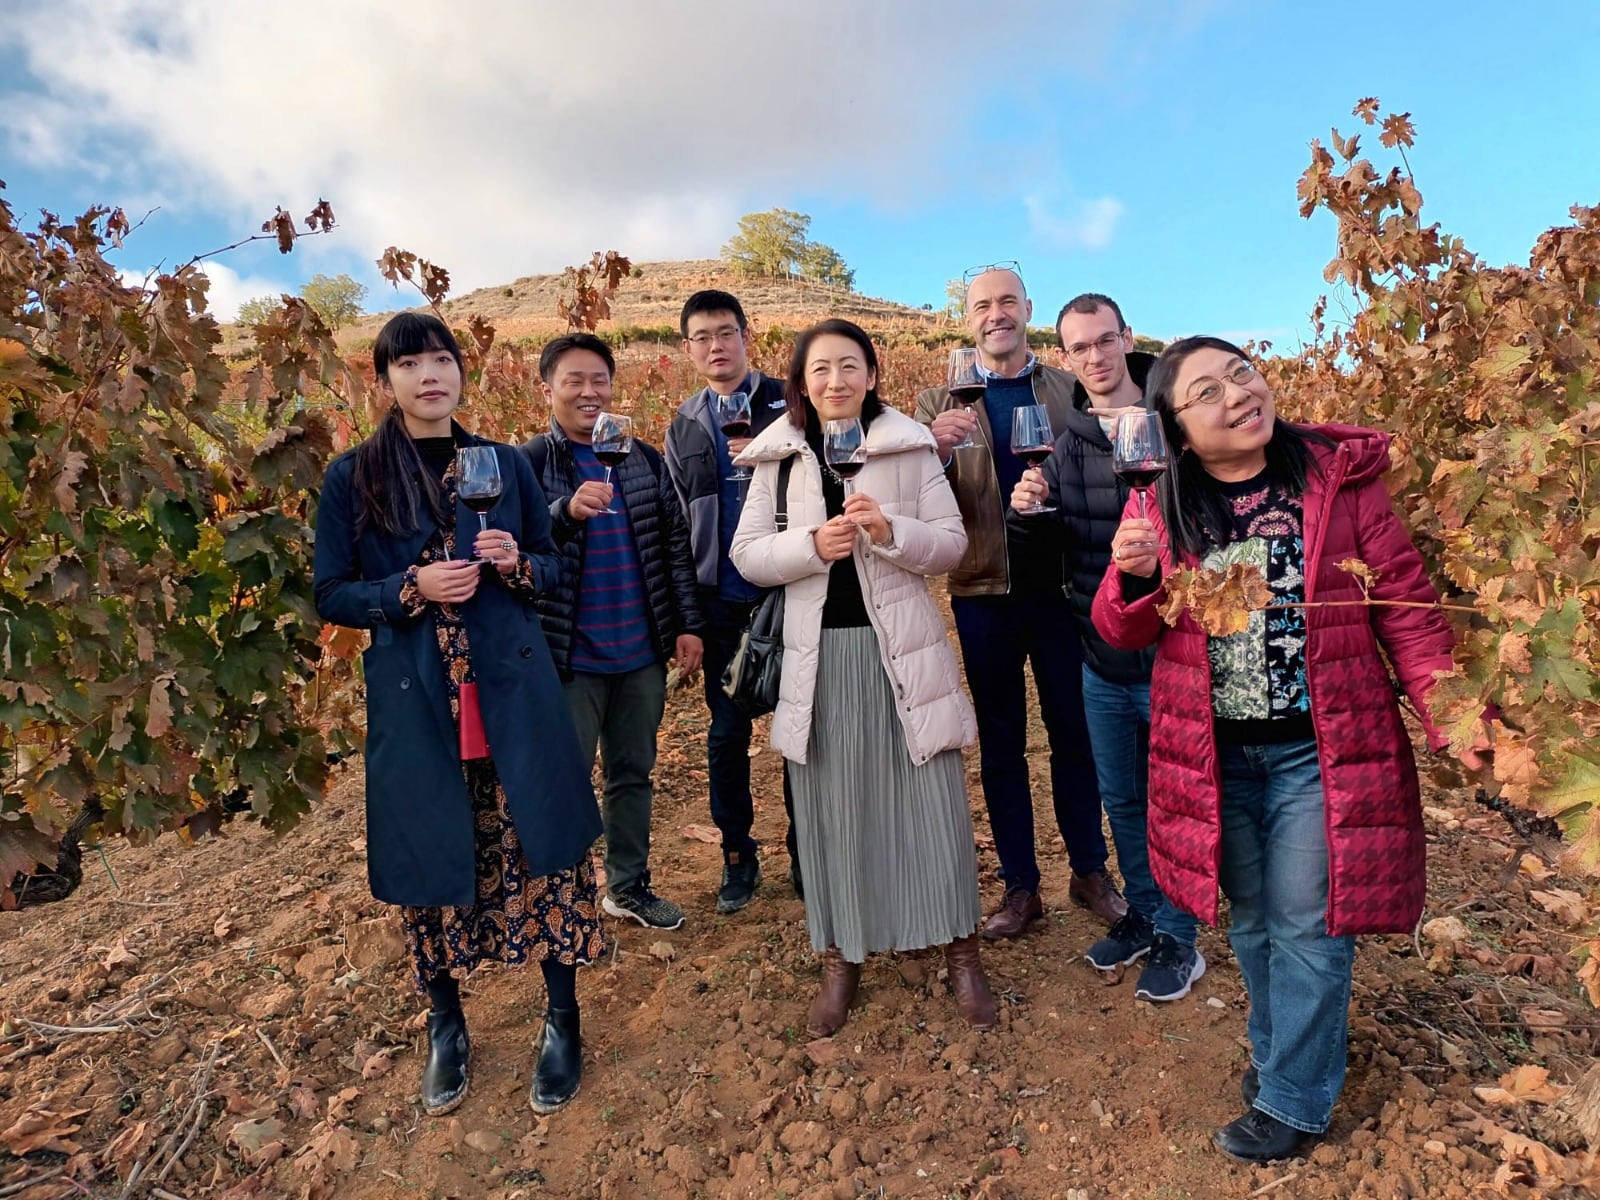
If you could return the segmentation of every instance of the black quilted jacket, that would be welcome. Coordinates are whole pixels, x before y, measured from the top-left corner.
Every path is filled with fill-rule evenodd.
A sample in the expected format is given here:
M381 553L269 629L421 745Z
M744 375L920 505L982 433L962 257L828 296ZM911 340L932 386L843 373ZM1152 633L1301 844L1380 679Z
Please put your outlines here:
M696 601L696 580L685 521L661 453L636 438L632 452L613 473L613 482L620 490L629 519L647 594L647 607L653 639L662 662L674 655L677 637L684 632L701 636L704 625ZM573 625L586 547L585 523L569 517L566 504L580 483L565 433L552 420L550 431L527 440L522 447L549 502L553 538L561 555L561 570L554 586L537 597L536 606L557 669L563 680L572 678Z
M1075 383L1073 408L1043 469L1052 504L1057 505L1057 514L1024 517L1009 508L1010 496L1006 497L1008 531L1013 543L1034 554L1064 554L1064 586L1081 636L1085 661L1103 678L1118 684L1148 682L1155 656L1154 647L1141 651L1121 650L1106 644L1091 620L1093 600L1110 561L1110 540L1119 524L1129 490L1112 471L1112 447L1097 418L1085 411L1090 399L1080 383ZM1142 386L1155 359L1146 353L1134 352L1127 355L1130 377Z

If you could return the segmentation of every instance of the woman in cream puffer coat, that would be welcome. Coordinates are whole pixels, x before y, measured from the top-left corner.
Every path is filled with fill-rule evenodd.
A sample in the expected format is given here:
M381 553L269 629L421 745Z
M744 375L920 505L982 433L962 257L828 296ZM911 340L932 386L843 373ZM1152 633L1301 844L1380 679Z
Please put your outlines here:
M807 1027L812 1036L828 1036L844 1023L866 953L945 944L957 1006L974 1027L992 1027L996 1010L977 955L977 869L960 749L976 740L976 724L946 627L925 581L958 563L967 545L961 517L926 428L878 401L876 355L866 334L851 323L834 319L799 337L788 379L789 419L771 424L738 459L756 467L730 554L741 575L758 586L786 588L781 681L770 741L790 761L808 921L814 947L825 952L823 985ZM863 465L850 493L821 460L823 421L851 418L865 426ZM791 456L784 529L776 515L781 463Z

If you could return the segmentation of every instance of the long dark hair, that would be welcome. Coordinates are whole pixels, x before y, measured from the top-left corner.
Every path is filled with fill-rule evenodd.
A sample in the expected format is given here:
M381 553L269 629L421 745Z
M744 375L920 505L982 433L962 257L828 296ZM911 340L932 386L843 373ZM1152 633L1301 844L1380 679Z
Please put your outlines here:
M406 536L418 531L423 505L437 522L443 524L441 487L431 471L426 470L406 426L399 405L393 403L374 433L354 450L355 523L357 536L370 527L390 536ZM389 365L397 358L441 350L448 351L465 374L460 346L449 328L435 315L403 312L390 319L379 333L373 348L374 371L379 379L387 382Z
M1175 413L1174 387L1181 364L1196 351L1212 349L1249 361L1244 351L1224 338L1197 335L1169 343L1150 370L1144 390L1148 407L1161 414L1164 433L1170 448L1179 454L1174 469L1167 473L1157 493L1174 548L1199 557L1209 548L1228 544L1233 538L1233 513L1219 482L1206 471L1195 454L1184 448L1184 434ZM1267 472L1289 496L1302 496L1311 473L1321 471L1311 450L1312 444L1332 447L1333 441L1317 431L1277 418L1265 451Z
M866 392L860 417L863 428L867 428L883 407L878 391L878 385L881 381L878 358L869 336L861 327L847 320L834 318L822 322L804 331L797 337L786 380L785 393L788 420L795 428L820 437L820 419L805 390L805 368L810 346L818 337L831 334L845 337L855 342L861 349L867 366L874 377L874 385Z

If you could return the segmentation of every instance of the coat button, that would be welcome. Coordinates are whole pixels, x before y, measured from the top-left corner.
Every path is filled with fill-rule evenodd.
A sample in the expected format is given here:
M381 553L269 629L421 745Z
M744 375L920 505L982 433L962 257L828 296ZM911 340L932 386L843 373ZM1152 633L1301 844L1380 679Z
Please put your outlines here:
M519 656L525 659L531 658L533 653L532 647L528 645L525 645L519 648Z
M408 690L411 686L411 679L408 677L403 677L400 681L399 685L402 690Z

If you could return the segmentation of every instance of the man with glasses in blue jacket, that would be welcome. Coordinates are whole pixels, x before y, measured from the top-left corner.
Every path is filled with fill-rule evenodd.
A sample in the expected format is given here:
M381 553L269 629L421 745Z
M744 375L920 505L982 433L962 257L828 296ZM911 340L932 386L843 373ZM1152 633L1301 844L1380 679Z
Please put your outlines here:
M749 366L749 326L739 299L724 291L708 289L692 294L679 316L684 351L706 386L684 401L665 436L667 466L688 523L703 622L705 694L711 718L707 741L710 813L722 836L724 867L717 897L718 913L737 913L751 902L761 881L753 823L750 766L751 722L721 689L721 678L737 649L740 636L764 591L743 579L728 556L743 504L745 483L735 471L731 460L785 411L784 384ZM727 436L719 419L718 398L743 391L750 399L749 432L744 436ZM798 895L802 890L786 772L784 790L789 819L787 838L791 880Z

